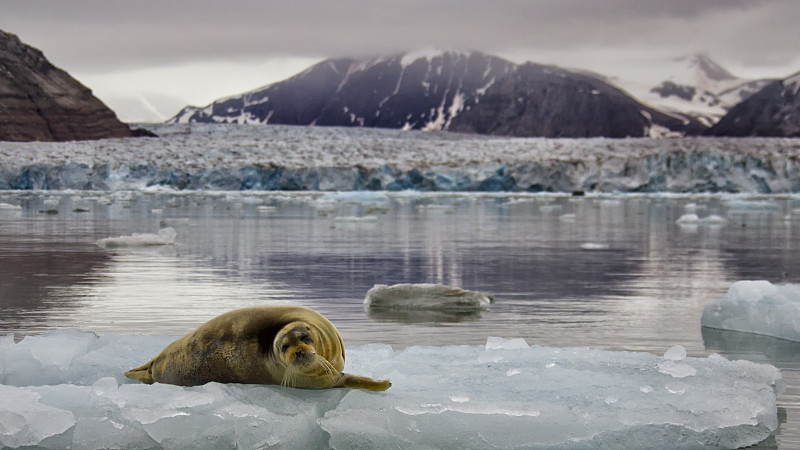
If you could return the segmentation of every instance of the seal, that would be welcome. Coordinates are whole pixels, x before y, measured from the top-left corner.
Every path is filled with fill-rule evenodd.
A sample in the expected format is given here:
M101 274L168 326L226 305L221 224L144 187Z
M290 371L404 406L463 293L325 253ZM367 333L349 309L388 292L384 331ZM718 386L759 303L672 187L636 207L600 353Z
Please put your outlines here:
M156 382L185 386L201 385L212 381L225 383L272 384L301 388L318 389L341 387L383 391L391 386L390 380L380 380L344 373L345 354L343 342L338 331L328 319L311 309L295 306L255 306L236 310L220 315L167 346L163 351L146 363L125 373L128 378L149 384Z

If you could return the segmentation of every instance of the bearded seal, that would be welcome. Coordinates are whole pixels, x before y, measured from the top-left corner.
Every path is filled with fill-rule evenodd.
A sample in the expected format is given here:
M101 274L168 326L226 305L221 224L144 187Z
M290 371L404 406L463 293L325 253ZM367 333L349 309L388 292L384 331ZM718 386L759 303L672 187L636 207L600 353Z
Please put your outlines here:
M457 287L424 283L422 284L398 284L390 286L379 284L368 290L363 303L365 308L378 309L388 309L427 310L456 311L487 310L494 301L492 296L481 292L465 290Z
M343 373L345 358L344 346L339 332L329 320L311 309L295 306L255 306L236 310L220 315L167 346L163 351L146 363L125 373L128 378L149 384L156 382L185 386L201 385L212 381L225 383L272 384L301 388L319 389L341 387L383 391L391 386L390 380L379 380Z

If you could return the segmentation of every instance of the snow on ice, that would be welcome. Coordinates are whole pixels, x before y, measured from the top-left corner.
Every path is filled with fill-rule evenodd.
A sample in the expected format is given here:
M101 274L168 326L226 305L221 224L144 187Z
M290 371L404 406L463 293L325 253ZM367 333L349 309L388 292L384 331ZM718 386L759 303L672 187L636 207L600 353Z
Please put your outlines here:
M760 334L800 342L800 285L789 284L783 285L774 285L767 281L739 281L733 284L723 298L706 306L703 312L701 323L704 327Z
M789 139L728 139L724 138L650 139L552 139L492 137L451 133L406 132L399 130L271 126L188 124L148 125L160 138L117 139L96 141L45 143L0 143L0 189L103 190L138 189L149 186L166 186L176 189L240 190L311 190L334 191L372 190L473 191L724 192L769 193L800 192L800 141Z
M663 357L647 353L615 352L578 348L551 348L530 346L522 339L489 338L485 346L413 346L399 351L381 343L347 349L346 371L393 380L393 387L383 393L338 389L317 391L268 386L211 383L197 387L136 384L121 375L159 351L174 338L166 336L97 335L75 330L64 330L14 341L13 336L0 336L0 447L86 448L184 448L195 447L232 448L281 447L306 448L610 448L653 448L742 447L764 440L778 425L776 397L783 383L776 367L743 361L729 361L715 354L707 358L688 358L682 346L669 349Z

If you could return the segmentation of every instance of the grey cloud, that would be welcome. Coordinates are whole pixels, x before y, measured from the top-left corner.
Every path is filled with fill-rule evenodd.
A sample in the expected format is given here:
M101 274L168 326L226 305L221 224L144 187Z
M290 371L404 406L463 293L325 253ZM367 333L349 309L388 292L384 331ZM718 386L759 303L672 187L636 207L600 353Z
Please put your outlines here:
M191 0L25 0L0 0L0 28L20 35L22 39L39 47L58 64L67 61L70 69L101 72L202 60L242 60L294 55L316 57L370 54L430 46L484 50L490 52L529 52L534 57L537 49L565 51L592 49L602 52L649 48L656 52L677 54L703 50L757 63L796 55L800 3L796 0L509 0L414 0L394 1L358 0L273 2L260 0L205 1Z

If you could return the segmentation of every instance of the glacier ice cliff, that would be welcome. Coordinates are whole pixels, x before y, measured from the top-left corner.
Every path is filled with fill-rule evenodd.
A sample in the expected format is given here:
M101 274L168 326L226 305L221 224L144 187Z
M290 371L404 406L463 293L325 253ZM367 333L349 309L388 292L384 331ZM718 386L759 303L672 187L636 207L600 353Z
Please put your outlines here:
M164 124L150 126L161 138L52 143L0 143L0 189L102 190L135 189L150 186L197 190L310 190L333 191L369 190L578 192L687 192L800 193L800 140L775 138L591 139L500 138L449 133L309 127L190 124Z
M317 391L268 386L212 383L195 387L138 384L124 378L122 372L150 356L175 338L167 336L96 335L76 330L61 330L15 342L12 335L0 336L0 447L87 448L551 448L737 448L759 443L778 427L776 396L784 386L779 370L772 366L743 361L730 361L716 354L705 358L687 357L684 348L675 345L662 356L642 353L530 346L522 339L489 338L485 346L412 346L399 351L381 343L347 349L346 369L371 376L392 378L393 387L382 393L337 389Z

